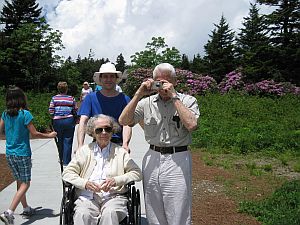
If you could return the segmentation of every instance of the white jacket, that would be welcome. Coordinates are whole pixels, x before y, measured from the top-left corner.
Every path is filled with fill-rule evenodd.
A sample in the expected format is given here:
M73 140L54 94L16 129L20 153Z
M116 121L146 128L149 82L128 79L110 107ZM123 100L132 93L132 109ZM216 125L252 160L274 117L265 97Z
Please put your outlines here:
M123 186L132 181L140 181L142 178L142 174L141 170L135 162L130 157L127 151L123 148L117 144L111 143L111 150L107 162L109 165L110 170L107 173L107 177L111 177L115 179L116 186L112 188L110 192L111 194L124 193L128 190ZM96 143L93 142L78 149L75 156L64 170L62 176L63 180L72 184L78 189L85 189L86 184L90 177L97 163L94 154L93 150Z

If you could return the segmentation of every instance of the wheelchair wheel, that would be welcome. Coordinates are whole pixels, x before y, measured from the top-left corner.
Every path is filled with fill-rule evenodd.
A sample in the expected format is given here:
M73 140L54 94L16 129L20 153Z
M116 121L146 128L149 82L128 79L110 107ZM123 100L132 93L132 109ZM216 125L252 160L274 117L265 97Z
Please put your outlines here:
M66 200L64 195L62 198L60 210L60 223L58 224L62 225L66 225L68 224L67 221L67 215L68 217L66 210L67 212L66 208L66 204L65 206Z
M128 225L134 225L135 223L135 210L134 212L135 206L134 208L135 203L134 201L136 193L136 189L135 186L134 186L129 189L130 193L129 191L128 207L128 216L129 218Z
M136 192L135 201L134 208L135 208L134 212L135 210L134 217L135 215L134 222L135 220L135 225L141 225L141 210L140 197L140 193L138 189Z
M137 190L133 185L132 189L132 193L131 197L132 203L132 221L131 219L130 224L135 225L140 225L141 223L141 213L140 198L140 194L139 190Z
M73 217L74 203L75 189L73 186L69 186L65 188L64 187L65 191L62 198L60 210L60 225L73 225Z

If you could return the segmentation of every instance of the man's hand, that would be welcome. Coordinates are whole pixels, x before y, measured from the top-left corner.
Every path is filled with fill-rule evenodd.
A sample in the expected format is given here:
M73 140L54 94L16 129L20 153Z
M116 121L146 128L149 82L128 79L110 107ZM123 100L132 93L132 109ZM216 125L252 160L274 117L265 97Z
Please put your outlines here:
M154 81L154 80L150 78L148 79L143 82L142 83L136 92L135 96L136 95L138 95L140 98L146 95L148 95L154 92L153 91L152 89L151 91L152 84Z
M163 81L162 92L163 90L166 95L167 93L167 96L171 98L176 96L176 92L173 84L166 80L161 80L162 83Z

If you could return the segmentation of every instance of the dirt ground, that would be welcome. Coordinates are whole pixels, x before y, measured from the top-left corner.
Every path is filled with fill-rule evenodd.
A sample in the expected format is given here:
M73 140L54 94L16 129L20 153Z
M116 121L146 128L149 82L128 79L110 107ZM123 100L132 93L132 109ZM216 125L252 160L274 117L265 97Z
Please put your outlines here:
M193 225L259 225L260 223L255 220L255 218L237 212L237 204L225 194L223 186L215 182L216 178L220 179L221 176L224 180L229 179L232 175L227 171L214 167L205 165L201 159L201 155L197 153L193 153L193 212L192 216L193 220ZM9 170L5 159L5 155L0 154L0 191L4 189L8 185L14 181Z
M223 184L220 182L216 182L216 180L223 180L225 181L231 179L233 175L225 170L211 166L205 165L201 158L201 154L197 153L192 153L193 167L193 180L192 184L193 192L193 200L192 213L193 225L257 225L261 224L253 217L243 214L237 212L237 208L238 206L236 202L225 194L225 190Z

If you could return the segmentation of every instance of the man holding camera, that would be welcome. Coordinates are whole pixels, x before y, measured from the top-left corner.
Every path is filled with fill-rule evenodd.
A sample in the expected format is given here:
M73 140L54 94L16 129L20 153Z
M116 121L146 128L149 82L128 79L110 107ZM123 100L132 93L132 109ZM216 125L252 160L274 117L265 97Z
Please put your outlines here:
M119 118L120 125L126 125L133 126L138 123L144 123L145 140L150 144L149 149L145 155L143 161L143 180L147 218L150 225L191 225L191 219L192 195L191 190L191 154L188 147L192 142L191 132L197 128L197 121L200 115L197 101L194 97L176 92L174 88L176 84L176 75L174 67L167 63L163 63L156 66L153 72L153 79L149 79L143 82L128 105L125 108ZM143 97L157 91L157 94L144 98Z

